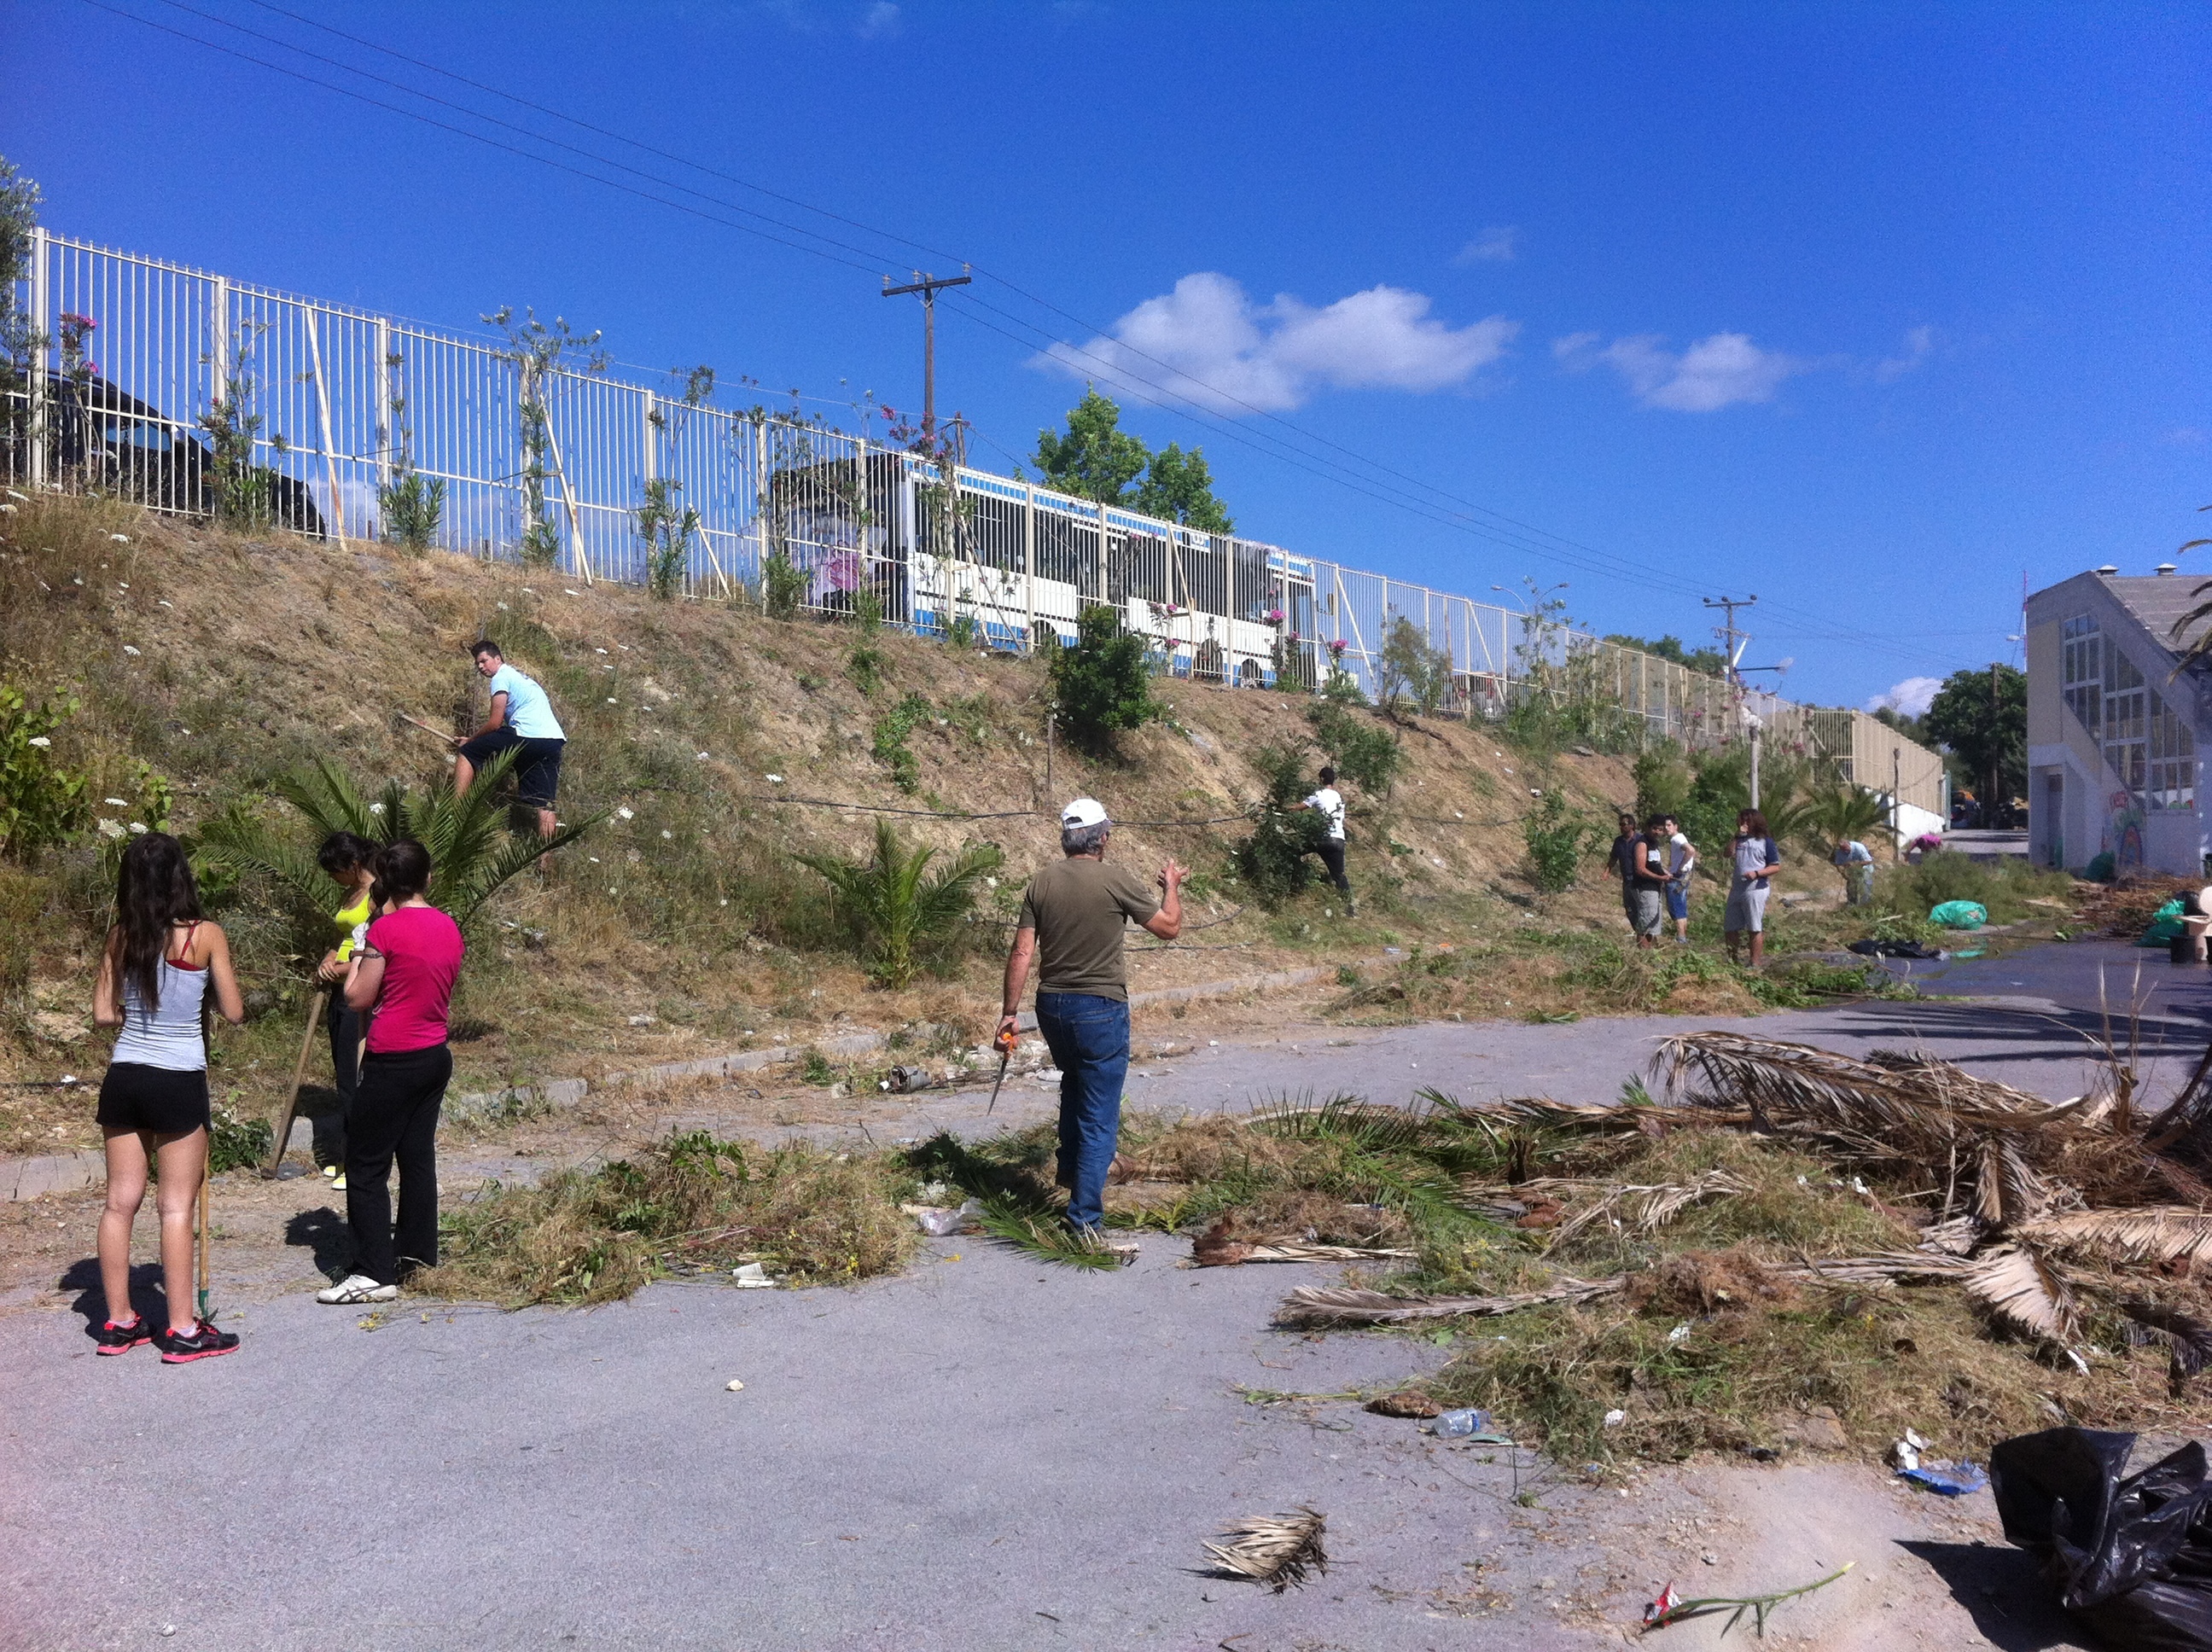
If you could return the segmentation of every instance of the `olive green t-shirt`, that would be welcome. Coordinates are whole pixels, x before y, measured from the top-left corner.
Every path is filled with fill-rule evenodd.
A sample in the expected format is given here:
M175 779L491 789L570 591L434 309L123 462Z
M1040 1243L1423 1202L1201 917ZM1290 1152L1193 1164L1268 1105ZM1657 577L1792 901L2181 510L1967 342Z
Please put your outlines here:
M1084 993L1121 999L1127 998L1122 948L1124 917L1142 925L1159 909L1152 888L1130 872L1086 855L1067 857L1042 869L1030 881L1018 926L1036 931L1039 964L1038 991Z

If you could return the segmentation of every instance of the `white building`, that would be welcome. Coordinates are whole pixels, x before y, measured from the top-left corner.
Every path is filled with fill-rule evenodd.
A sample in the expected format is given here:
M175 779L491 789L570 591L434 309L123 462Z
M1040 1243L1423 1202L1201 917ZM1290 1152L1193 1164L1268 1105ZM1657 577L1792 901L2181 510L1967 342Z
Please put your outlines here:
M2212 586L2176 574L2169 563L2151 576L2122 577L2110 567L2084 574L2034 594L2027 603L2030 853L2035 864L2083 872L2100 854L2110 854L2114 870L2149 869L2195 877L2212 867L2199 799L2198 750L2212 730L2212 673L2201 666L2177 674L2180 653L2197 628L2183 628L2182 616L2212 595Z

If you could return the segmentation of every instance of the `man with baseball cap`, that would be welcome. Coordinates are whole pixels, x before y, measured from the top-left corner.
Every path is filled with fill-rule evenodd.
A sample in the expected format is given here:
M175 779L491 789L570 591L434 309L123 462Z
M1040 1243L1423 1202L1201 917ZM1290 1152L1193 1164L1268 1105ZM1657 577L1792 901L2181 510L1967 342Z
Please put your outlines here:
M1129 1058L1130 1022L1123 950L1125 919L1170 942L1180 935L1182 867L1170 859L1155 878L1161 899L1137 875L1103 864L1112 823L1101 803L1086 797L1070 801L1060 817L1063 859L1038 872L1027 888L1005 973L1000 1032L1012 1034L1033 961L1040 966L1036 1005L1038 1026L1062 1075L1058 1181L1070 1193L1065 1218L1075 1232L1095 1240L1100 1237L1104 1186L1117 1143L1122 1089Z

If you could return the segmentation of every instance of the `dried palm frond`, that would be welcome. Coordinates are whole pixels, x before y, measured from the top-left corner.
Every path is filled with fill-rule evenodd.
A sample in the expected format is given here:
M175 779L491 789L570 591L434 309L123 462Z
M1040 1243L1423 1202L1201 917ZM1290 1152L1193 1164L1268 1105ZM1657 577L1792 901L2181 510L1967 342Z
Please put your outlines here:
M2212 1212L2172 1206L2151 1206L2124 1209L2087 1210L2047 1217L2017 1228L2016 1236L2042 1249L2055 1252L2085 1252L2117 1263L2192 1261L2212 1254Z
M1994 1131L1984 1136L1978 1145L1972 1213L1990 1228L2002 1230L2033 1218L2046 1208L2053 1196L2050 1186L2027 1161L2018 1137L2009 1131Z
M2178 1392L2187 1378L2197 1375L2212 1364L2212 1324L2164 1304L2137 1299L2123 1303L2122 1310L2140 1329L2139 1339L2166 1346L2170 1357L2170 1384Z
M1277 1310L1273 1323L1281 1327L1395 1323L1462 1315L1495 1315L1558 1303L1577 1303L1621 1291L1626 1278L1619 1275L1598 1281L1565 1280L1546 1290L1492 1297L1466 1296L1397 1297L1379 1291L1356 1288L1300 1287L1291 1293Z
M1929 1225L1923 1232L1918 1249L1957 1257L1966 1257L1971 1254L1984 1236L1983 1224L1972 1215L1964 1215Z
M1814 1278L1845 1283L1887 1283L1909 1279L1939 1281L1963 1279L1977 1265L1972 1259L1938 1253L1881 1254L1866 1256L1804 1260L1798 1266L1775 1270L1785 1277Z
M2028 1246L2007 1244L1977 1258L1960 1277L1965 1289L1997 1317L2033 1335L2064 1344L2073 1341L2079 1326L2079 1305L2071 1288L2048 1258Z
M1763 1123L1805 1122L1882 1132L1923 1132L1932 1127L2048 1123L2065 1115L2069 1106L2056 1108L2040 1098L1940 1061L1893 1067L1803 1045L1714 1030L1662 1039L1651 1068L1664 1074L1669 1094L1688 1093L1695 1104L1750 1108Z
M1276 1594L1283 1593L1290 1585L1304 1583L1308 1570L1325 1575L1328 1568L1324 1545L1325 1515L1303 1504L1296 1514L1252 1517L1233 1523L1220 1534L1229 1541L1201 1545L1209 1557L1225 1572L1268 1585Z
M1563 1240L1625 1208L1632 1211L1634 1225L1643 1232L1655 1231L1697 1203L1711 1197L1739 1195L1754 1191L1750 1184L1729 1171L1717 1169L1705 1172L1687 1184L1620 1184L1606 1187L1598 1199L1581 1207L1559 1224L1558 1237Z

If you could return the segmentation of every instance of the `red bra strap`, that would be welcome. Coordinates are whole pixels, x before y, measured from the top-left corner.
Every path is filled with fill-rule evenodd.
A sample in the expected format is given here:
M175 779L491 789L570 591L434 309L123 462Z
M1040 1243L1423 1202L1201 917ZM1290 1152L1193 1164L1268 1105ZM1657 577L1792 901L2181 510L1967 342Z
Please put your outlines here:
M180 946L178 957L171 963L190 967L190 953L199 920L192 920L188 923L185 935Z

